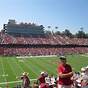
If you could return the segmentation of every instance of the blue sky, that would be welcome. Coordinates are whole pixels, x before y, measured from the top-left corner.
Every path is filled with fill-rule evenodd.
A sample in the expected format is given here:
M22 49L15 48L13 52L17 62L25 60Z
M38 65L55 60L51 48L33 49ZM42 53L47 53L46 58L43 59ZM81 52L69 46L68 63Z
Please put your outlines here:
M10 19L16 19L18 23L19 22L22 22L20 21L27 22L33 22L37 24L43 24L46 28L47 30L47 26L49 25L53 28L50 29L55 31L55 28L53 27L57 26L59 27L58 30L61 31L62 31L67 28L73 33L78 32L76 31L80 30L80 27L83 27L85 32L88 32L88 0L0 0L0 30L5 22L6 24L9 18Z

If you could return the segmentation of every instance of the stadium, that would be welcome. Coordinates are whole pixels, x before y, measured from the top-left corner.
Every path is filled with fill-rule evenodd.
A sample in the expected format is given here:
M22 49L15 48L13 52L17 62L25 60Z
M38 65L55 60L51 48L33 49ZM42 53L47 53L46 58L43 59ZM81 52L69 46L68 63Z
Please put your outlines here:
M56 78L57 76L57 69L58 61L59 56L63 55L67 57L68 59L68 63L70 63L72 67L75 72L80 72L80 69L88 65L88 38L82 35L78 37L70 36L67 34L66 36L66 33L62 34L52 33L46 32L43 25L37 25L33 23L21 23L17 24L15 20L9 20L8 23L3 25L3 28L0 33L0 88L19 88L21 87L16 87L17 85L21 85L22 80L15 78L21 76L23 72L28 72L31 82L31 86L35 80L38 78L39 74L43 71L48 72L49 75L53 74Z

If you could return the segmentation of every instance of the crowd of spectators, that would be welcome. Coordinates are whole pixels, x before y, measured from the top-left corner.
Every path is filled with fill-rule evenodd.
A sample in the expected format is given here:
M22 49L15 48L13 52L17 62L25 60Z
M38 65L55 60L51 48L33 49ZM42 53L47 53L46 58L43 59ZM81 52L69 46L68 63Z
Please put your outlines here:
M43 37L36 37L38 38L30 37L14 37L10 35L6 34L0 34L0 38L2 39L1 44L48 44L55 45L59 44L63 45L70 44L83 45L88 45L88 39L84 38L72 38L65 36L55 35L51 35L41 38Z
M6 34L0 33L0 44L22 44L26 45L27 44L31 45L35 45L39 44L37 45L43 45L41 44L45 45L49 44L47 45L70 45L68 44L72 45L70 44L74 45L76 44L77 45L88 45L88 39L84 38L71 38L66 36L54 35L49 35L45 37L41 38L43 37L36 37L38 38L30 37L16 37ZM76 47L68 48L56 47L58 48L50 47L52 48L48 47L50 48L42 47L44 48L40 47L36 47L26 48L27 47L23 48L16 48L10 47L12 48L0 48L0 54L3 55L1 54L6 55L30 55L28 54L35 55L55 55L63 53L64 54L73 54L77 53L75 54L84 53L88 53L88 48L86 47Z
M32 85L30 84L30 80L28 76L28 73L24 72L22 76L20 77L23 81L22 84L22 86L30 86L28 87L22 87L25 88L57 88L57 86L59 78L58 76L54 76L53 74L47 74L49 73L42 71L44 72L41 72L38 78L34 81ZM84 67L82 67L80 71L81 72L73 72L73 77L72 75L71 79L73 82L72 87L70 88L88 88L88 66ZM22 88L18 85L16 85L20 87L14 87L17 88ZM25 79L26 79L28 80L23 80Z
M82 67L80 72L74 72L72 77L71 80L73 80L73 86L72 84L73 87L71 88L88 88L88 66L84 67ZM44 88L55 88L57 87L57 82L58 84L59 77L54 77L53 75L49 76L46 72L44 73L45 72L41 72L41 74L39 78L38 77L39 85L40 86L42 87L40 88L43 88L42 85L43 86L47 86L45 87ZM39 87L34 87L34 88L38 88Z
M88 66L84 67L82 67L80 72L74 72L74 74L72 78L73 82L73 86L75 86L75 88L88 88Z
M34 56L43 55L56 55L60 54L58 55L65 54L80 54L87 53L88 52L88 48L6 48L2 49L4 55L12 55L10 56L14 55L21 56L23 55L26 56L30 55ZM2 55L2 52L1 53Z

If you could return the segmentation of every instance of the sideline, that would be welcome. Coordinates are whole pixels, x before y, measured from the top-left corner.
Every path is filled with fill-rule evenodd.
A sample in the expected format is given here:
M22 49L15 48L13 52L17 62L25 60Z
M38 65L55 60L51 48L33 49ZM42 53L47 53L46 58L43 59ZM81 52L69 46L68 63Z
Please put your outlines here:
M15 57L20 59L21 58L25 59L23 58L28 58L39 57L57 57L57 55L44 55L40 56L19 56Z

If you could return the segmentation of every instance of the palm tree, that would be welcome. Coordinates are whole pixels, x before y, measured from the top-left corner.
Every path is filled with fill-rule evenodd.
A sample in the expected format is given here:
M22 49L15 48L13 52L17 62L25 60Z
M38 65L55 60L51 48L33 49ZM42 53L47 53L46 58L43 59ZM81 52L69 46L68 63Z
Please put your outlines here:
M57 25L56 27L55 25L55 29L58 29Z
M85 29L82 27L79 29L82 31Z
M48 26L48 29L52 28L50 27L52 26Z

